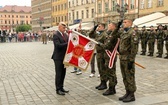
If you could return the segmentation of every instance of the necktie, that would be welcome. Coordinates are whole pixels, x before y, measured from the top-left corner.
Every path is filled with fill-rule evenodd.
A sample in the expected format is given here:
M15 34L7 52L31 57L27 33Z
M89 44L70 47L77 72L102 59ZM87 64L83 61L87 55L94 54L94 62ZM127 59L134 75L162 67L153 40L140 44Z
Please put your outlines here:
M63 32L62 35L62 36L65 42L68 42L66 40L66 36Z

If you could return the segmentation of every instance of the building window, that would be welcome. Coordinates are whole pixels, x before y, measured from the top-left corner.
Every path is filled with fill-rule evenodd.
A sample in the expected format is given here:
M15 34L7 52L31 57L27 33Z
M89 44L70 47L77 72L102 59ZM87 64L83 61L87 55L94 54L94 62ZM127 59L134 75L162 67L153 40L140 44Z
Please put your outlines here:
M98 13L101 14L102 13L101 4L99 2L98 7Z
M92 19L94 16L94 9L92 9L92 15L91 13L92 17L91 15Z
M95 1L95 0L91 0L93 4Z
M78 19L78 11L76 11L76 19Z
M130 9L134 9L135 7L134 8L135 4L135 0L130 0Z
M67 8L67 4L65 2L64 7L65 11Z
M69 7L71 7L71 2L69 2Z
M115 11L116 11L116 7L115 9L116 5L116 2L113 0L111 1L112 5L112 9L110 10Z
M158 6L163 6L163 0L158 0Z
M85 4L84 3L84 0L81 0L81 5Z
M76 4L78 7L78 0L76 0Z
M86 0L86 4L90 3L88 2L90 1Z
M72 20L74 20L74 10L72 13Z
M71 13L69 13L69 20L71 20Z
M108 2L105 2L105 13L107 13L108 12L109 4Z
M72 6L74 6L74 0L72 0Z
M86 18L89 18L89 10L86 10Z
M65 21L67 21L67 17L65 15Z
M84 19L84 13L83 9L81 13L82 19Z
M152 6L152 0L148 0L148 8L151 8Z
M145 0L141 0L140 5L140 9L144 9L145 6L144 1Z

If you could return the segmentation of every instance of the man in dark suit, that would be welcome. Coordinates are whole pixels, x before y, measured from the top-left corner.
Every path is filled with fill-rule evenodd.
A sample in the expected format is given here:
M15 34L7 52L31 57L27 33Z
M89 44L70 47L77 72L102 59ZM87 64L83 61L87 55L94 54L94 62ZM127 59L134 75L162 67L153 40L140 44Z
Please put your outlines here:
M66 51L68 40L68 36L65 32L66 28L66 24L64 22L60 22L58 26L58 30L54 33L53 37L54 49L52 57L53 61L54 59L55 69L56 74L55 77L55 82L56 90L57 94L62 95L66 95L64 94L70 92L65 90L64 89L64 80L66 73L66 68L64 66L63 61Z

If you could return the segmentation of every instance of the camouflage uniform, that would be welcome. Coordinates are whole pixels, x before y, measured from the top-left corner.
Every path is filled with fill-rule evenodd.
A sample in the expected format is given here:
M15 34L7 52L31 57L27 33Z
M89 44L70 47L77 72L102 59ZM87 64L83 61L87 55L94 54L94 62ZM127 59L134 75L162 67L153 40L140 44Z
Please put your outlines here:
M97 52L96 56L98 69L100 76L101 81L105 81L105 77L104 79L103 76L105 69L104 71L105 68L104 63L105 65L105 60L103 55L105 51L101 46L97 45L96 46L96 52ZM94 38L97 42L104 43L105 37L106 39L107 33L104 31L100 31L100 33L96 33L96 32L92 30L93 31L89 32L89 36L90 38Z
M106 53L107 52L104 52L105 64L105 71L103 75L102 76L107 82L109 79L109 87L115 87L117 83L116 70L116 65L117 55L116 57L112 68L111 69L108 67L110 58ZM117 36L116 29L114 32L110 31L107 31L108 36L107 34L105 41L104 39L104 43L103 48L106 50L108 50L112 52L114 49L117 42Z
M132 39L133 38L135 42L134 41L136 48L137 51L135 52L139 52L138 51L139 46L140 34L138 30L134 30L133 33Z
M123 79L123 80L125 87L126 91L133 92L137 91L136 90L135 75L135 64L134 64L137 51L137 45L136 47L137 40L133 37L135 37L135 31L131 28L126 32L125 30L120 36L120 40L121 38L119 47L120 59L120 66Z
M142 54L140 55L145 55L146 51L147 43L147 39L148 33L146 29L145 30L141 30L140 35L141 42ZM144 26L144 28L145 28L145 27Z
M163 52L163 48L164 40L165 32L162 30L158 30L157 33L157 37L156 35L157 40L157 44L158 52L159 55L156 57L162 57Z
M47 36L46 32L43 32L41 36L42 36L42 40L43 44L47 44Z
M154 46L155 42L156 32L153 30L151 30L148 35L148 41L149 55L147 56L153 56L154 50Z
M166 57L163 58L168 59L168 30L166 30L166 33L164 37L165 41L165 45L167 52Z

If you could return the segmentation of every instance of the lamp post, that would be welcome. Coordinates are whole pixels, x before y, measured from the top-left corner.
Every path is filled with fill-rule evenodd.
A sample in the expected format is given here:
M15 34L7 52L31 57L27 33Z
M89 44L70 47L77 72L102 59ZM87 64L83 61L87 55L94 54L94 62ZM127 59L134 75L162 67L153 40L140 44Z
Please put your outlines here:
M120 19L123 20L124 18L125 11L126 13L128 9L128 4L126 2L123 6L123 0L121 6L118 4L116 5L116 9L117 11L120 15Z
M41 10L42 9L38 8L40 17L39 18L38 22L40 26L40 31L42 31L42 24L44 23L44 19L41 15Z

